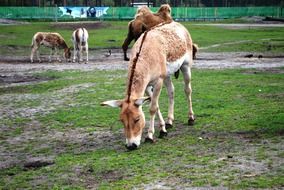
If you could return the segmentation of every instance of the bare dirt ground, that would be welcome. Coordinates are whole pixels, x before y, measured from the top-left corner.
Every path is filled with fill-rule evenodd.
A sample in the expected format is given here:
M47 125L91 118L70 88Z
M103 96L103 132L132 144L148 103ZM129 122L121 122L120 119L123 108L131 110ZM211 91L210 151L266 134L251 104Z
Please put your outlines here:
M118 49L111 49L111 56L108 51L104 49L102 50L96 50L90 51L90 56L88 64L80 63L82 64L67 62L61 62L61 63L54 61L52 63L48 63L48 56L46 55L41 56L43 60L42 64L35 61L35 63L31 64L28 56L1 56L0 59L0 85L2 78L2 83L7 83L9 79L5 79L5 76L28 75L33 73L40 72L47 70L54 70L58 71L69 70L75 70L88 71L96 69L99 70L108 70L127 69L129 62L123 61L123 57L122 50ZM251 68L264 69L275 68L284 66L284 54L280 55L276 55L244 52L234 53L207 53L202 51L198 52L197 59L194 61L193 68L202 69L216 69L239 68ZM216 44L217 47L220 44ZM28 78L25 80L29 80Z

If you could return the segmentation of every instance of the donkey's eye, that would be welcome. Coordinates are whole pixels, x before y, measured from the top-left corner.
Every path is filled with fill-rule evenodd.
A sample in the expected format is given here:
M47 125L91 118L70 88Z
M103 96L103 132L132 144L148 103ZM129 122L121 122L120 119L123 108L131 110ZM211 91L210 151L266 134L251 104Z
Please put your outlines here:
M134 123L137 123L140 119L140 117L137 117L134 121Z

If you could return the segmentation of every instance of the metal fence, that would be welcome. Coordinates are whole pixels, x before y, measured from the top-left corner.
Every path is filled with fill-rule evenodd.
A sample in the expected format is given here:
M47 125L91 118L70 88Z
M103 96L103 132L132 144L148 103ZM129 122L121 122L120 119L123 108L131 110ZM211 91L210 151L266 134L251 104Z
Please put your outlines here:
M248 16L256 16L284 18L283 7L202 7L204 8L196 7L172 7L172 17L177 20L188 20L201 19L208 20L213 19L236 18ZM36 7L0 7L0 18L19 19L40 19L63 20L67 20L81 18L79 19L89 18L88 11L91 7L44 7L40 8ZM110 19L108 20L117 19L132 19L136 12L137 8L131 7L95 7L97 13L91 18ZM157 11L158 7L150 8L153 12Z

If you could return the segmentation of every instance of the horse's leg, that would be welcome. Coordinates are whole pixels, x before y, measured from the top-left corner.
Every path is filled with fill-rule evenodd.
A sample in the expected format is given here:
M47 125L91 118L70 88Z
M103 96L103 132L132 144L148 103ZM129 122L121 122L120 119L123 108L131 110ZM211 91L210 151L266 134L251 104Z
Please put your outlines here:
M172 128L174 117L174 86L171 80L170 76L168 77L166 77L164 81L165 87L166 85L169 101L168 114L168 118L166 124L166 128Z
M188 125L193 125L195 120L193 111L192 106L192 101L191 96L192 92L191 83L191 70L188 64L183 64L181 68L182 74L183 72L184 80L184 89L188 103L188 107L189 111L188 116Z

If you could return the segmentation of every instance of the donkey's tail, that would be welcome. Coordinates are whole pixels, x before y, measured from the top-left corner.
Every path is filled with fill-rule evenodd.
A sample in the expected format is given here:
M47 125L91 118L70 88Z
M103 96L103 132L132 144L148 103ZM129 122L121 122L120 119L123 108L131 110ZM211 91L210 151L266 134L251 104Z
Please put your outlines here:
M85 46L87 39L86 41L85 33L85 29L84 28L80 28L82 29L82 45Z
M196 59L196 55L198 51L199 48L198 45L193 43L192 46L192 55L193 59ZM174 75L177 80L179 76L179 70L175 72Z
M29 47L33 48L34 46L34 39L32 38L31 46Z
M192 50L193 55L193 59L196 59L196 55L198 51L199 48L198 45L193 43L192 45L193 51Z

